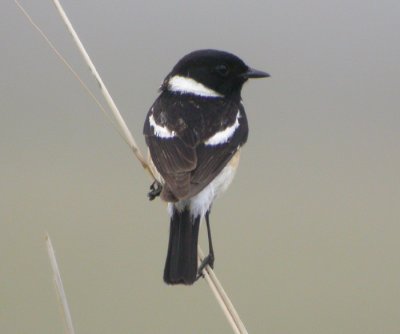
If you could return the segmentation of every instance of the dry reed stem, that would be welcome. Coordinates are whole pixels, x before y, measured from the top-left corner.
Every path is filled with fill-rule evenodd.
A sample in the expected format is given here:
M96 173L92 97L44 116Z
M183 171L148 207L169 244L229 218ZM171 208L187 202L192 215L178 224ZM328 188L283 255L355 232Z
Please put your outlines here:
M85 91L94 101L103 113L108 119L114 127L124 141L129 145L131 145L127 141L124 135L113 119L107 112L107 111L104 107L99 101L93 93L83 81L78 74L63 56L49 39L46 35L41 29L33 20L30 16L18 1L19 0L14 0L15 3L28 20L32 26L36 29L51 49L62 62L74 76Z
M101 91L111 111L116 123L112 122L116 127L119 133L132 150L144 169L155 179L151 169L144 158L123 118L122 117L117 107L83 45L60 3L58 0L52 0L83 57L97 81ZM226 317L234 332L238 334L246 334L248 333L236 310L211 267L207 266L203 271L204 277ZM36 23L32 19L26 11L17 0L13 0L34 27L41 35L55 53L74 75L89 95L106 115L108 115L105 109L75 71L72 67L55 47ZM199 246L199 259L201 262L204 257L201 249Z
M233 330L237 330L237 333L244 334L248 334L247 330L245 326L235 308L225 291L222 285L218 279L214 272L210 266L206 266L202 272L206 280L209 278L213 283L213 287L218 291L218 297L221 297L223 300L223 304L226 309L230 314L228 321L231 319L235 322L235 327L232 326ZM203 251L199 247L198 251L200 264L204 256Z
M98 83L101 91L106 101L112 112L112 114L117 123L117 124L126 140L136 157L140 162L145 170L147 170L152 176L154 179L154 176L146 161L140 151L133 137L120 113L113 99L109 93L107 88L104 84L101 78L82 43L79 38L66 14L59 1L53 0L53 2L57 9L66 26L84 59Z
M55 254L54 249L51 242L50 236L46 232L45 238L47 249L48 254L51 266L53 272L54 280L58 297L60 303L62 308L64 321L65 321L66 331L69 334L76 334L74 329L71 315L63 285L58 265Z

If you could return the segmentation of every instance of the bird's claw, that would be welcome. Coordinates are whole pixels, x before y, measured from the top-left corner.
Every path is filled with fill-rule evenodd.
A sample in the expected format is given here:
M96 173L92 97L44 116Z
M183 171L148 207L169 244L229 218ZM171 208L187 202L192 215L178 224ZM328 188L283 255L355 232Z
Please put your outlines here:
M150 191L147 195L150 201L154 200L154 199L160 195L162 190L162 186L158 181L154 181L151 185L150 187Z
M198 272L196 280L197 280L201 277L204 277L203 270L206 266L210 266L213 270L214 264L214 255L212 254L208 254L203 260L198 269Z

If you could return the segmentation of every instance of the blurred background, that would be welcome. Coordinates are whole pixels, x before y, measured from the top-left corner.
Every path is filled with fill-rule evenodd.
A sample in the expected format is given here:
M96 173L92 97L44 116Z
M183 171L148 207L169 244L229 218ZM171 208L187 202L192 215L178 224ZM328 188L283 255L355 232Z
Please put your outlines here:
M215 269L250 333L399 333L400 323L400 96L400 1L315 1L145 1L64 1L64 7L140 146L145 147L141 132L145 116L163 79L180 57L195 49L216 48L235 53L251 66L269 72L273 77L248 83L242 91L250 126L250 138L242 152L241 165L231 189L213 206L212 225L216 256ZM166 253L169 223L165 203L148 201L146 195L151 181L113 127L11 1L2 1L0 15L1 62L0 101L0 333L64 333L44 240L45 230L51 235L59 262L77 333L232 333L207 284L203 280L191 287L168 287L161 281ZM24 2L28 11L99 97L98 88L50 1ZM202 249L207 248L203 228Z

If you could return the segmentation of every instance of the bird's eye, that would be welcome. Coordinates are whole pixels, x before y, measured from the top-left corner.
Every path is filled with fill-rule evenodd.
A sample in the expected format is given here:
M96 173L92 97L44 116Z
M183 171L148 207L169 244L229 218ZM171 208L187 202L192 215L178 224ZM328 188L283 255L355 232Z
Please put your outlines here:
M223 64L219 65L218 64L215 68L216 72L220 75L225 77L226 76L228 75L230 71L228 67L229 66L227 66Z

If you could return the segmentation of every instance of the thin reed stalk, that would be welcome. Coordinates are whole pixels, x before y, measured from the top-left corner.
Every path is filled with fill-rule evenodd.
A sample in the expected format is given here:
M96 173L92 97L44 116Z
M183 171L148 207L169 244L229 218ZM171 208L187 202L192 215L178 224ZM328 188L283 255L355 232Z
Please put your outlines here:
M63 285L60 272L52 243L50 237L48 233L46 233L45 238L47 249L48 254L51 266L53 273L55 285L59 302L61 306L62 310L63 318L65 323L66 329L67 334L75 334L74 326L73 325L71 313L69 307Z

